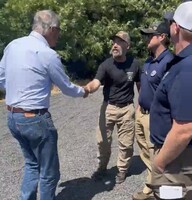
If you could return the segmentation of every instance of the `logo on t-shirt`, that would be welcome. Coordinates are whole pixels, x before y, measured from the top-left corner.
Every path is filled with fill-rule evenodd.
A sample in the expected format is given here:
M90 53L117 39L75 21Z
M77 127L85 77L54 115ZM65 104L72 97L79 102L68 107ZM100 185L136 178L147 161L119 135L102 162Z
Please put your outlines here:
M133 81L133 72L127 72L128 81Z

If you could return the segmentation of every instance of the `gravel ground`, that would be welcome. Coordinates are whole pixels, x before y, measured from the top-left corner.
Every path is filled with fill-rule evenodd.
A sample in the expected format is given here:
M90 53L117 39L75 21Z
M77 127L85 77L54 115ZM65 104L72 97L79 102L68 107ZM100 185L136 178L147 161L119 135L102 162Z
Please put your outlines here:
M112 154L110 162L108 166L108 176L103 181L95 182L90 178L92 174L97 167L97 158L96 160L97 149L95 135L95 129L97 125L97 121L98 117L100 104L102 100L102 92L100 90L85 99L79 98L73 98L58 94L51 97L51 106L50 110L55 124L58 130L59 136L58 146L60 159L61 178L57 190L57 200L131 200L132 193L142 188L145 177L145 168L138 155L138 149L136 145L131 168L129 169L127 178L125 182L119 185L115 185L114 178L117 170L116 168L117 146L116 135L114 131L114 140L112 146ZM0 157L0 200L14 200L18 199L24 164L22 155L19 146L10 134L6 124L6 111L4 101L0 105L0 131Z

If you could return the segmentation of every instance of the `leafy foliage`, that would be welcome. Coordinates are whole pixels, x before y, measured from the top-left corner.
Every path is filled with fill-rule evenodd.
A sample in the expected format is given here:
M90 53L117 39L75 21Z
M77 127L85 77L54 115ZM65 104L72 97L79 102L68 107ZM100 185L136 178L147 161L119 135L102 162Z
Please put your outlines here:
M30 30L32 18L35 12L42 9L52 9L61 17L61 26L62 30L61 35L60 42L58 46L58 51L67 64L71 63L73 67L80 63L78 70L71 66L72 70L78 72L79 75L84 77L93 75L100 62L107 57L111 46L110 37L118 31L121 30L129 31L132 42L132 53L141 58L146 57L146 47L142 40L140 33L139 28L147 26L152 22L157 20L161 20L164 12L175 8L180 2L179 0L171 0L167 1L161 0L157 1L151 0L142 0L138 1L134 0L69 0L17 0L1 0L0 7L0 23L1 27L0 34L0 51L10 41L15 38L28 34Z

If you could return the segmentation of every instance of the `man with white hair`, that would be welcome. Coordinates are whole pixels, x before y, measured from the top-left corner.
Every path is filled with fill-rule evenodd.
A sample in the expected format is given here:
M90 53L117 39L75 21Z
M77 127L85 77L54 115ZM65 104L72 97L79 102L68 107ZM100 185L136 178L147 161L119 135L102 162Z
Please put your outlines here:
M170 23L170 31L171 39L173 43L176 56L167 67L171 69L165 74L156 92L150 111L150 135L152 143L155 145L154 157L154 164L152 174L152 186L154 193L162 199L182 199L182 195L186 192L182 191L182 187L177 188L171 187L160 187L160 195L155 188L155 185L170 185L168 186L182 185L186 186L188 194L185 197L185 199L191 199L191 195L192 177L192 161L191 157L192 153L192 105L191 107L192 97L191 89L192 83L192 7L192 1L187 1L178 6L174 13L165 16Z
M5 48L3 57L0 63L0 86L5 86L6 92L6 101L8 112L8 126L14 138L16 138L20 145L25 159L25 167L23 181L21 189L21 193L20 200L36 200L38 184L39 182L40 194L40 200L55 200L55 190L60 177L59 166L59 161L57 147L57 141L58 135L50 114L48 110L50 103L50 96L52 85L53 84L57 85L64 94L74 97L84 97L88 94L83 88L75 85L69 81L69 77L65 73L59 55L50 47L55 47L60 33L60 25L58 16L52 10L42 10L35 14L31 33L27 36L14 40Z

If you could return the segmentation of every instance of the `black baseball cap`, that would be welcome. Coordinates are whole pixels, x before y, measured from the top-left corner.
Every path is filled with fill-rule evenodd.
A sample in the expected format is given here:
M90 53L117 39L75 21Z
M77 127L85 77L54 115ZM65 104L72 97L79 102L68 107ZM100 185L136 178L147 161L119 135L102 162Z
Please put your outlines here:
M148 34L163 34L163 33L168 35L169 37L170 32L168 23L164 21L162 22L156 22L152 24L147 28L143 29L144 28L140 29L141 34L145 35Z

